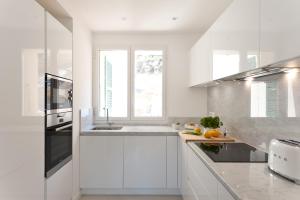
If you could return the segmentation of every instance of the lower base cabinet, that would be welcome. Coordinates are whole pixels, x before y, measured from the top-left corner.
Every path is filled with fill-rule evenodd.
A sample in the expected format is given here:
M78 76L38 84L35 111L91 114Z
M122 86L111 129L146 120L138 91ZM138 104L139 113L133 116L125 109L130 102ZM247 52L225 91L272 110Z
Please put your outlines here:
M46 199L49 200L72 200L72 178L73 174L72 169L72 161L63 166L59 171L58 171L46 180Z
M166 161L167 157L166 152L166 137L140 136L126 136L124 140L124 188L166 188Z
M209 170L206 166L189 146L182 139L179 146L180 154L180 180L180 189L184 200L235 200L231 195L225 188Z
M177 167L178 163L178 136L81 136L80 141L80 186L83 192L98 194L148 194L172 194L178 190L178 171Z
M80 184L81 188L106 188L115 189L123 187L123 136L81 136L80 141Z

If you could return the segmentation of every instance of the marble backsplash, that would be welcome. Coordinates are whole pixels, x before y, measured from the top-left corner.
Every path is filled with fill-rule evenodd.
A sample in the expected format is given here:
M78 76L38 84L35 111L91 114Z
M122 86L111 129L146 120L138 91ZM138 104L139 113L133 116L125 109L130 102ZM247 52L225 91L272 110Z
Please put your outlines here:
M219 115L223 122L229 133L244 141L261 149L268 150L268 145L271 139L276 138L291 139L300 140L300 74L297 72L289 72L291 73L286 73L258 78L254 80L225 82L208 89L208 112L211 114Z

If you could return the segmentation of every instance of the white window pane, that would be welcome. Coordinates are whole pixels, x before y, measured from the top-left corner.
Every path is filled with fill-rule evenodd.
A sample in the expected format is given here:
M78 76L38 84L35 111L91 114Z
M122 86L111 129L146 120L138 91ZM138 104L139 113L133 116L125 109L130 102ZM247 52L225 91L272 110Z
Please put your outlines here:
M127 50L100 50L100 68L99 72L100 82L99 115L102 117L106 116L106 107L109 111L109 117L128 117L127 108L127 88L128 78L127 74L128 70L128 54Z
M163 106L162 108L163 100L163 51L159 50L156 51L152 50L136 50L134 53L134 117L162 117L163 113Z
M266 99L267 101L266 94L266 88L267 90L266 83L264 82L253 82L251 85L251 117L266 117L267 112Z

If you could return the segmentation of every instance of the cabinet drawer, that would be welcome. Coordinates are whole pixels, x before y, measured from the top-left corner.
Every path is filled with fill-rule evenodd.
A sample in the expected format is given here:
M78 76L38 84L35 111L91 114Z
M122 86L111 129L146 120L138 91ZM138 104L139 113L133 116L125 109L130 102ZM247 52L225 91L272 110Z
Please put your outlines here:
M199 199L217 200L218 198L218 182L216 178L201 161L195 154L191 149L189 149L188 158L188 178L193 186L195 187L195 190Z

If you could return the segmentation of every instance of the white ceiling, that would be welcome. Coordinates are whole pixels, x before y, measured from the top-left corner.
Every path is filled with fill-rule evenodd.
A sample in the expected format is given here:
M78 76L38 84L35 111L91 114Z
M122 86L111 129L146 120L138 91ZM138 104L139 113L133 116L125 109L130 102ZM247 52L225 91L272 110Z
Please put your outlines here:
M72 0L72 3L90 29L95 32L111 32L115 31L128 32L202 32L206 30L221 13L230 3L233 0ZM175 20L172 20L174 17L179 19Z

